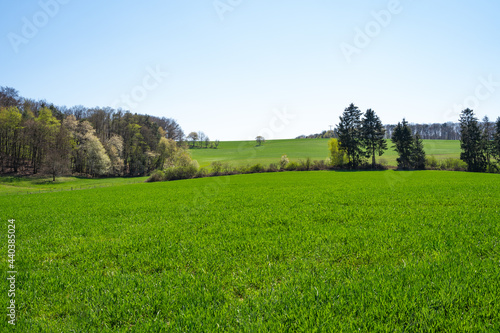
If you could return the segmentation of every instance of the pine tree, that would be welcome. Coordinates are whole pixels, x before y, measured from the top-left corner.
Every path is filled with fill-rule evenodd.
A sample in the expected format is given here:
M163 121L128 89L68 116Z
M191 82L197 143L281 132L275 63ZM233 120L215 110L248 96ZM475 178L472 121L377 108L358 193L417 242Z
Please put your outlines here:
M486 171L487 165L487 161L484 148L484 141L483 136L479 127L478 121L474 114L473 110L468 108L463 110L460 116L460 120L461 140L460 138L462 152L460 157L468 166L468 171L478 172L482 172Z
M394 130L391 138L394 144L395 151L398 152L399 156L397 159L398 164L398 168L407 169L411 168L411 159L414 147L414 140L409 126L404 118L402 123L398 123Z
M496 159L498 164L500 164L500 117L498 117L495 124L495 130L492 147L493 145L492 154Z
M358 107L351 103L349 107L344 110L343 114L340 118L340 122L337 128L337 131L339 139L340 149L346 152L349 162L348 164L350 168L355 169L361 164L363 155L363 145L361 131L361 112Z
M487 167L491 166L492 165L491 160L491 156L493 152L494 147L493 149L494 128L494 124L490 122L488 116L484 116L484 117L481 124L482 140L482 148L484 151L486 157L487 163Z
M376 161L375 158L376 153L381 156L387 148L387 144L385 138L385 129L381 121L372 109L368 109L365 114L362 120L361 131L362 136L362 140L366 149L366 158L372 158L372 168L375 168Z
M421 170L425 169L425 161L426 155L424 150L423 141L420 137L420 135L416 134L414 138L412 153L411 158L411 163L414 169Z

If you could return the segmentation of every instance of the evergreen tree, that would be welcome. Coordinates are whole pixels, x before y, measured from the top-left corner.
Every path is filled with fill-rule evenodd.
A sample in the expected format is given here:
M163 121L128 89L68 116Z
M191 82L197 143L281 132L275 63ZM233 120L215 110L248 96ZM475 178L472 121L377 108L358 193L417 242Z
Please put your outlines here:
M493 145L492 154L496 159L498 164L500 164L500 117L498 117L495 124L495 130L492 147Z
M361 128L362 140L366 149L366 158L372 158L372 168L374 168L376 163L375 156L377 152L380 157L387 148L387 144L385 138L385 129L381 121L372 109L368 109L365 114L362 120Z
M460 139L462 152L460 157L468 166L468 171L478 172L482 172L486 171L487 165L487 161L484 148L484 141L483 136L479 127L478 121L474 114L473 110L468 108L463 110L460 116L460 121L461 137Z
M488 116L484 116L484 117L481 124L482 138L482 148L485 154L487 162L487 167L491 166L491 157L493 153L494 147L494 140L493 142L494 136L494 125L491 121L490 123Z
M426 169L425 168L425 161L426 155L424 150L423 141L420 137L420 135L416 134L414 138L412 153L411 160L413 168L420 170Z
M392 134L392 140L394 144L393 148L394 148L397 153L398 151L399 157L397 158L398 168L407 169L411 168L412 162L412 156L414 149L414 140L409 126L405 119L403 119L403 123L399 122L395 128Z
M340 149L346 152L346 154L349 160L348 164L350 168L355 169L361 164L363 156L363 146L361 130L361 112L358 107L351 103L349 107L344 110L343 114L340 118L340 122L337 128L337 131L339 139Z

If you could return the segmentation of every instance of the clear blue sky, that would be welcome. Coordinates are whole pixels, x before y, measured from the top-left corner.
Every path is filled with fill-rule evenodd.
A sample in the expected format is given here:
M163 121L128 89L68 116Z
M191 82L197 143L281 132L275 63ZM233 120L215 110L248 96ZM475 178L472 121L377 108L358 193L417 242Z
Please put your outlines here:
M497 0L458 1L404 0L399 1L295 0L214 0L110 1L43 0L39 1L2 1L0 5L0 86L13 86L25 97L45 99L58 105L113 106L131 105L130 111L175 118L186 132L203 131L212 139L228 140L249 139L261 134L268 138L292 138L300 135L320 132L336 124L343 109L353 102L363 110L373 108L385 123L395 123L405 117L411 122L434 122L457 121L459 105L473 106L480 119L486 114L492 119L500 116L500 4ZM294 115L279 118L275 112ZM159 70L156 80L149 74ZM127 103L125 95L135 96Z

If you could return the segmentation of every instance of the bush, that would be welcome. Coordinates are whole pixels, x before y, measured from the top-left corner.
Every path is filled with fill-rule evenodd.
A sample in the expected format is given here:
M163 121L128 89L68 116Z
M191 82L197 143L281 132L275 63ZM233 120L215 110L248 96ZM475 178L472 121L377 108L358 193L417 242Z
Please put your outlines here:
M280 165L280 169L283 170L286 168L290 161L289 160L287 156L288 155L283 155L281 156Z
M168 181L173 180L188 179L192 178L196 175L198 170L197 170L196 166L192 165L187 165L189 166L183 166L171 167L164 170L164 180Z
M250 167L248 171L250 173L257 173L264 172L265 170L265 168L259 163Z
M430 156L426 156L425 165L426 168L431 169L437 169L439 165L439 163L437 159L433 156L432 155Z
M340 149L340 144L338 140L339 139L331 138L328 143L331 157L330 159L331 161L331 165L334 167L340 167L340 168L349 162L347 155L344 151Z
M310 170L311 165L311 161L310 158L308 158L304 161L305 160L299 160L296 170L299 171L306 171Z
M276 172L280 171L280 169L277 164L273 163L271 163L268 167L266 171L267 172Z
M228 175L235 174L235 170L236 171L234 167L232 167L232 165L226 162L222 164L222 172L224 175Z
M299 167L297 163L295 162L290 162L285 168L285 170L290 171L296 171L298 168Z
M311 166L311 170L327 170L328 168L328 166L325 161L321 160L320 161L316 160L314 161L313 161Z
M222 170L222 163L217 161L211 163L211 174L213 175L217 175L221 174Z
M200 168L196 173L195 178L201 178L208 177L210 175L209 171L205 168Z
M161 170L155 170L151 175L146 181L147 182L154 182L163 181L165 176L163 171Z
M463 161L459 159L452 158L448 158L441 162L440 167L441 170L464 171L468 170L467 169L467 164Z

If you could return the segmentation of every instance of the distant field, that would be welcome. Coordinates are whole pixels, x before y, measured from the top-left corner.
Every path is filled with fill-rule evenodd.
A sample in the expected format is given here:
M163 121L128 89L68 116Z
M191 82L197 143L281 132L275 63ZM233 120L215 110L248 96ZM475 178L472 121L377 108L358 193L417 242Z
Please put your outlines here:
M278 162L283 154L287 155L291 161L297 161L308 157L314 160L324 160L329 156L328 145L328 139L311 139L293 140L274 140L268 141L261 146L256 146L255 141L243 141L221 142L218 149L191 149L192 157L197 160L202 167L208 166L215 161L228 162L235 166L243 166L249 164L261 163L265 165ZM431 140L424 140L425 151L429 155L433 155L438 159L444 159L450 157L459 158L460 154L460 141ZM391 148L392 144L389 140L388 144L389 148L382 157L376 159L384 159L388 165L396 166L397 153Z
M3 224L0 261L5 273L7 265L7 219L16 219L16 301L18 317L17 332L202 332L217 331L248 332L381 331L385 332L500 331L500 232L499 215L500 175L437 171L404 172L400 171L348 172L319 171L257 174L116 186L77 191L5 196L0 199ZM12 331L5 317L0 323L0 332ZM6 308L8 301L5 281L0 303Z

